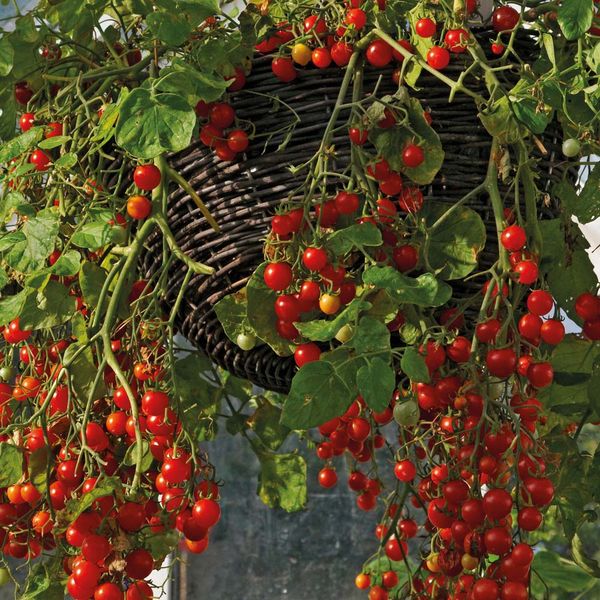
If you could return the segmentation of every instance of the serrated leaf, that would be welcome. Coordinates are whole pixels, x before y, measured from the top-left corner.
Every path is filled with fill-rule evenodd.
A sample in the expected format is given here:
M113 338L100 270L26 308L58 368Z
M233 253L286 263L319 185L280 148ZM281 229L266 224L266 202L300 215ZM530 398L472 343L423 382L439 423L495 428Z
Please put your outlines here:
M160 76L154 86L158 91L174 93L184 96L193 108L199 100L210 102L218 100L223 94L230 83L223 78L220 74L198 69L180 60L177 60L160 71Z
M395 386L395 374L389 363L378 357L369 360L358 370L356 379L359 392L369 407L376 412L383 412L389 405Z
M414 304L420 306L440 306L448 302L452 295L452 288L446 283L438 280L429 272L416 278L412 278L402 274L392 267L385 267L368 267L363 274L363 282L386 290L395 301L399 303Z
M260 454L261 472L259 478L258 494L262 501L271 508L281 508L289 513L304 509L307 500L306 477L306 463L303 457L296 454Z
M20 319L23 327L33 330L52 328L63 324L69 320L76 311L76 301L74 297L70 295L67 288L57 281L49 281L42 290L37 293L35 297L35 302L26 302L20 314Z
M44 494L48 486L48 469L49 461L53 459L53 456L48 446L45 445L31 452L28 462L29 477L30 481L40 493Z

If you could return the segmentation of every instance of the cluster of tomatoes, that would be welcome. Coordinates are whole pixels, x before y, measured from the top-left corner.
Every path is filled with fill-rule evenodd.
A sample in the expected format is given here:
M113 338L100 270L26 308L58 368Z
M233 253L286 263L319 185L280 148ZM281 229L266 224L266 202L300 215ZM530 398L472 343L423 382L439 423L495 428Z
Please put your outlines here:
M324 439L317 447L317 455L328 463L319 474L319 482L326 488L336 484L337 476L330 460L346 451L355 461L347 485L359 494L356 502L362 510L372 510L383 487L375 468L375 450L385 446L382 428L393 420L397 423L398 448L395 452L394 476L408 490L407 503L398 490L393 492L384 515L375 532L388 559L401 570L408 555L408 541L418 537L421 548L428 547L409 585L416 598L467 600L526 600L529 596L529 578L533 552L527 541L529 533L539 528L543 519L542 510L552 502L555 487L546 475L547 452L537 437L537 425L544 422L536 392L553 381L550 363L534 361L526 351L518 359L514 348L477 349L472 339L458 333L464 322L454 316L451 322L452 333L443 340L430 340L419 346L430 375L431 383L412 383L396 392L384 413L372 413L359 397L344 415L319 427ZM370 588L369 600L386 600L399 579L389 573L365 573L358 575L356 585L361 589ZM551 312L555 303L548 291L532 290L527 299L528 314L538 318ZM483 322L474 335L477 342L495 345L503 324ZM558 343L554 330L559 320L546 319L546 334L530 341L522 337L524 347ZM579 301L579 308L597 306L598 300L586 293ZM487 367L470 368L477 352ZM368 472L361 472L360 465L372 462ZM523 326L511 327L515 335ZM493 352L504 353L489 360Z
M233 161L237 155L246 151L249 145L249 136L243 129L235 127L236 117L234 108L228 102L221 102L207 103L201 100L196 104L195 111L201 122L199 137L202 143L209 148L213 149L216 156L223 161ZM238 91L244 87L246 80L244 70L237 68L227 91L233 92Z
M122 600L152 599L153 591L144 580L157 565L147 542L150 537L174 529L183 533L188 551L200 553L207 548L209 531L220 519L217 485L205 476L207 465L192 455L181 435L181 426L170 397L160 386L165 372L160 363L165 350L150 340L139 349L145 358L132 364L127 331L123 327L113 339L112 346L123 371L127 373L138 409L138 426L151 457L142 477L141 489L131 495L127 491L131 486L135 469L125 457L128 452L135 456L136 429L129 394L115 379L115 373L107 366L104 371L104 381L110 394L94 403L86 423L73 422L69 416L81 402L63 380L61 360L72 340L62 339L46 348L36 344L30 331L22 331L17 318L5 328L6 356L12 359L14 351L19 356L21 372L13 384L1 383L2 427L11 429L15 438L3 433L2 440L15 439L27 465L21 481L2 490L3 501L0 506L4 554L16 558L34 559L44 550L53 550L62 556L68 592L75 600ZM48 473L37 473L35 482L30 478L31 462L40 452L49 459ZM27 403L38 417L21 423L13 418L14 414L22 415ZM94 493L95 487L105 485L107 481L113 482L105 494ZM135 302L135 295L143 286L137 285L130 300ZM86 494L94 494L92 502L85 503ZM81 512L75 508L82 502L87 508ZM152 329L146 326L146 336Z
M138 280L132 284L127 300L131 310L144 316L139 320L117 321L111 336L110 349L128 386L115 370L102 361L103 350L91 344L87 356L99 374L93 388L103 385L105 390L96 398L83 397L75 382L79 365L68 356L79 342L61 327L50 336L22 328L19 316L4 327L0 395L0 443L17 449L23 460L23 475L18 481L0 490L0 530L3 554L11 558L31 560L46 552L62 562L66 590L74 600L150 600L154 593L146 579L178 540L167 532L180 532L188 551L201 554L208 546L210 529L220 520L219 491L212 466L185 435L170 388L170 365L165 344L165 323L162 316L154 313L149 282ZM151 191L161 185L161 171L153 164L138 165L131 176L139 191ZM85 306L77 277L51 276L55 283L64 285L74 297L83 319L92 319L92 307ZM130 197L126 210L134 218L143 218L149 214L136 210L152 203L139 193ZM29 112L20 119L24 131L35 122L35 116ZM57 248L47 260L50 267L61 257L61 251ZM88 260L101 260L102 252L87 252ZM163 540L157 554L155 539Z

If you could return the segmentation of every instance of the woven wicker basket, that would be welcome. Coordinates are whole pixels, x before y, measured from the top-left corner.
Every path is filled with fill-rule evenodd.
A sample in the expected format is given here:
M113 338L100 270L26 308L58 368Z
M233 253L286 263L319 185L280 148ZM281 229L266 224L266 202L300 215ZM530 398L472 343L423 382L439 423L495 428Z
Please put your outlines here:
M179 189L173 191L169 200L169 221L180 247L191 257L216 268L214 276L193 276L181 307L177 323L180 332L192 343L233 374L248 379L263 388L286 393L295 369L293 358L280 358L265 344L247 352L241 350L227 338L212 308L224 296L243 288L252 272L263 259L263 241L268 231L271 218L281 201L286 200L299 183L299 179L291 175L288 166L301 164L314 154L338 94L344 71L337 68L303 70L292 84L282 84L271 74L271 57L260 57L255 60L245 88L232 95L231 102L239 119L252 120L258 133L274 131L290 120L293 114L286 106L292 107L300 119L289 142L279 151L285 132L253 142L244 160L228 163L219 160L199 142L171 157L171 163L190 183L203 200L223 230L218 235L210 228L191 199ZM422 190L426 199L451 205L483 181L485 177L492 139L482 126L472 99L460 94L449 104L447 86L425 73L420 79L421 91L415 94L431 113L434 128L440 137L446 153L444 165L432 184ZM480 265L489 266L495 261L496 233L487 196L473 198L469 205L481 215L488 229L488 244L480 256ZM555 159L559 146L550 129L542 140L548 152L540 161L541 180L547 186L564 175ZM161 244L157 235L144 258L144 268L148 274L154 273L160 257ZM347 165L350 149L346 133L342 131L334 140L338 165ZM169 273L171 294L166 303L173 302L186 271L178 264ZM387 70L379 83L378 96L397 91ZM382 73L374 70L365 70L364 90L373 90ZM461 283L455 290L457 296L468 294L482 282ZM456 79L463 68L459 57L444 73ZM526 52L535 53L535 42L527 38L521 42ZM482 88L483 83L471 81L468 85ZM340 124L347 119L348 113L341 112Z

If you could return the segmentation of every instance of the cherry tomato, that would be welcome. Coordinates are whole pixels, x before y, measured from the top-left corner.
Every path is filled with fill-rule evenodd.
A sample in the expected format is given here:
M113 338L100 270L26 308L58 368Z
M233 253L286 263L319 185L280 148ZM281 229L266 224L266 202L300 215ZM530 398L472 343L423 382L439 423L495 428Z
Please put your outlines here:
M324 47L318 47L312 51L311 60L315 66L322 69L330 66L332 59L329 49Z
M301 367L306 364L312 362L319 360L321 353L320 349L315 343L311 342L309 343L301 344L297 346L294 355L294 359L297 366Z
M240 129L235 129L228 134L227 140L227 144L230 149L234 152L238 153L243 152L248 148L249 143L248 136L246 132Z
M415 168L419 166L423 163L425 159L425 155L423 149L419 146L415 144L408 144L404 149L402 153L402 158L404 165L410 168Z
M231 126L235 119L235 112L231 105L224 102L220 102L211 105L209 112L209 119L212 125L220 129L225 129Z
M276 263L269 263L265 269L264 274L264 279L266 286L275 291L282 291L289 287L292 281L293 277L291 266L288 263L282 262Z
M272 71L277 78L284 83L288 83L296 79L298 73L294 66L291 58L283 57L278 57L272 60Z
M296 63L302 66L306 66L311 60L311 56L312 52L310 48L305 44L301 43L297 43L292 47L291 54L292 60Z
M140 195L135 195L128 198L126 209L129 216L136 220L142 220L149 216L152 210L152 203L147 197Z
M27 112L23 114L19 120L19 125L22 131L25 132L30 130L34 126L35 122L35 117L34 113Z
M138 165L134 171L133 178L135 185L142 190L149 191L154 189L160 185L162 177L159 168L152 164Z
M469 33L463 27L458 29L454 29L448 30L444 38L444 41L450 52L458 54L466 52L467 48L466 45L469 38Z
M359 8L350 8L346 13L345 20L345 24L349 26L353 26L358 32L366 26L367 18L365 12Z
M51 158L42 150L37 149L33 151L29 159L29 162L34 165L37 171L46 171L49 167L50 161L51 163Z
M333 44L330 50L332 61L339 67L346 66L349 62L353 52L353 48L350 44L340 41Z
M322 294L319 300L319 307L321 311L325 314L330 315L337 313L340 308L341 304L340 296L332 294L326 293Z
M422 18L416 21L415 27L415 31L418 36L425 38L429 38L433 36L436 32L436 22L429 18Z
M492 25L495 31L502 32L512 30L518 24L520 17L519 12L510 6L502 6L493 11L492 18Z
M392 49L384 40L375 40L367 47L366 54L366 58L369 63L374 66L380 68L384 67L391 62L393 56Z
M426 59L428 64L432 67L437 70L442 70L446 68L450 62L450 53L446 49L439 46L434 46L427 51Z

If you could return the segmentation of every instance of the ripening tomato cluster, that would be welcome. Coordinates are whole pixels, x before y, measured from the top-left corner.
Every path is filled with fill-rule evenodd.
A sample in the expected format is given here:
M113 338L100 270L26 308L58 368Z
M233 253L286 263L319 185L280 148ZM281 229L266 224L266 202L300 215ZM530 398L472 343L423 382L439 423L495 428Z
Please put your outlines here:
M430 339L419 346L431 382L410 382L397 390L384 413L373 413L359 397L342 416L323 424L319 429L323 439L317 447L317 456L327 462L318 475L319 484L327 489L336 485L338 477L332 460L345 452L351 462L348 486L357 493L357 504L361 510L375 510L378 498L387 495L386 509L374 532L384 554L401 571L412 539L422 550L422 562L411 583L416 599L447 598L453 600L528 600L533 553L531 536L543 523L543 511L553 500L555 490L547 468L555 461L538 438L538 426L546 422L537 392L551 383L554 375L546 354L564 338L564 327L557 318L547 318L555 309L554 299L546 290L534 289L526 297L523 315L508 321L500 311L481 320L471 338L459 332L466 322L455 309L445 309L438 319L446 333L439 339ZM369 600L388 599L398 580L393 571L360 573L355 582L360 589L370 589ZM390 423L396 423L397 446L393 471L399 487L386 490L377 469L376 450L389 451ZM575 302L579 316L592 322L599 317L600 298L585 293ZM497 288L490 295L500 301Z
M94 350L89 349L89 368L97 369L106 393L92 403L67 379L71 369L81 368L81 362L69 367L75 340L67 336L49 342L38 341L38 334L23 328L19 317L4 327L0 395L0 443L14 448L23 456L23 477L0 491L0 529L3 555L16 559L32 560L44 552L52 552L62 560L66 590L74 600L150 600L154 594L146 579L170 549L166 543L157 557L153 538L172 531L182 534L186 550L201 554L208 546L210 530L220 521L219 488L214 479L214 469L203 456L189 446L169 390L165 348L162 342L164 323L156 317L140 321L134 330L129 322L118 323L113 334L110 348L129 385L130 392ZM133 175L139 189L150 190L160 183L160 171L153 165L140 165ZM150 285L142 279L132 284L128 299L130 305L146 301ZM73 278L62 277L58 280L80 293ZM138 459L138 436L141 440L141 463ZM59 259L54 254L48 262ZM139 475L139 485L133 485Z
M201 100L197 104L195 108L196 114L202 121L199 134L201 142L206 146L213 149L217 157L223 161L233 161L237 155L245 152L249 145L249 138L247 132L236 126L236 117L234 108L228 102L221 102L207 103ZM245 84L245 73L238 68L228 91L236 91L243 88Z

